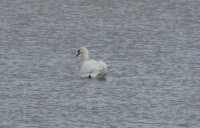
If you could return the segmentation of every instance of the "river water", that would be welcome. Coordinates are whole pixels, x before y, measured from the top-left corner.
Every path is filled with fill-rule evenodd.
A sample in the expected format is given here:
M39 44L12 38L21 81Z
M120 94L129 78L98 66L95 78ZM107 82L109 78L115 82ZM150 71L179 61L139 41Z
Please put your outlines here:
M0 127L5 128L200 128L200 5L200 1L196 0L142 0L98 0L94 1L90 0L49 0L45 1L37 0L0 0ZM77 50L82 46L88 47L90 54L90 58L106 61L108 68L108 73L106 79L101 80L84 78L80 78L80 69L82 62L82 55L75 57Z

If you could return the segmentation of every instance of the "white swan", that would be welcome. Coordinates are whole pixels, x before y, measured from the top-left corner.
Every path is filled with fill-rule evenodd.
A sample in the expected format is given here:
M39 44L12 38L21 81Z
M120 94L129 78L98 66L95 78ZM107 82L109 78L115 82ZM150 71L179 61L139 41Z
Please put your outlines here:
M80 54L82 53L84 55L83 59L83 63L81 69L81 71L80 72L82 77L95 78L104 78L106 76L107 72L107 67L105 63L106 62L101 61L89 60L89 53L86 47L80 47L77 53L76 57Z

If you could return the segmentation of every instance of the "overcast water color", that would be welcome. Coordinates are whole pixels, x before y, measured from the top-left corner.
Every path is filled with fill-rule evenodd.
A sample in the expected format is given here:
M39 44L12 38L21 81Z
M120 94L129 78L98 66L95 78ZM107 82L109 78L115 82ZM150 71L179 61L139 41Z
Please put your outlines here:
M0 0L0 127L3 128L200 128L200 5L200 1L196 0L93 0ZM76 58L77 49L82 46L88 47L92 59L103 60L107 63L108 71L106 78L102 80L82 78L80 76L80 70L82 62L82 55Z

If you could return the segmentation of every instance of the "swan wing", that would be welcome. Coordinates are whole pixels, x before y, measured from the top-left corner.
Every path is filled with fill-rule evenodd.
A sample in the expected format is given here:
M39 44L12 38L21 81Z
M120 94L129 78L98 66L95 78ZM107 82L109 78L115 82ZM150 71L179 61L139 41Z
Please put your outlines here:
M102 61L89 60L89 61L84 62L81 68L81 74L90 74L100 72L104 70L105 73L107 71L107 67L105 63Z

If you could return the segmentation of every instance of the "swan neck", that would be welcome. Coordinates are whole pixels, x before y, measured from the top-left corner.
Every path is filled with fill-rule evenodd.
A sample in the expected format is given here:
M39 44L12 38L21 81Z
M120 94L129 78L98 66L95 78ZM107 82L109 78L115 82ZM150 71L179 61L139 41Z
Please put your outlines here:
M89 54L87 50L86 49L83 53L84 55L83 62L87 61L88 59L89 61Z

